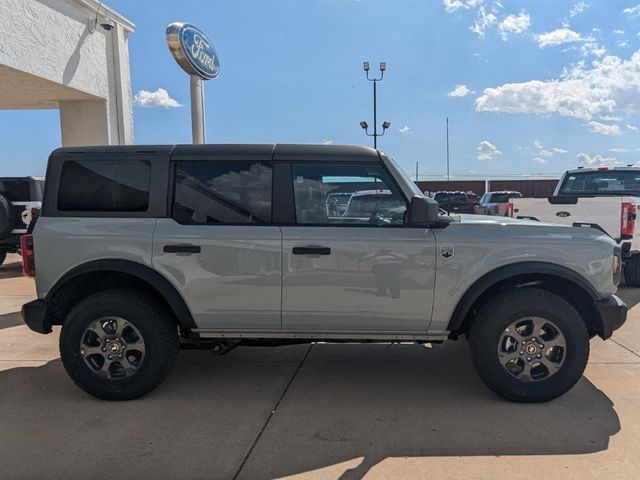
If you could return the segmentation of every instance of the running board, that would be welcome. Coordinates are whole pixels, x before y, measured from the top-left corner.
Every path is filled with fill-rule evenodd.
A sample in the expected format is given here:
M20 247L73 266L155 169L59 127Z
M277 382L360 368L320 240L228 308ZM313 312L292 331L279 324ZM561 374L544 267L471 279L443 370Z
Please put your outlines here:
M321 340L325 341L336 340L373 341L379 342L402 341L416 341L437 342L449 339L449 333L441 334L407 333L401 334L389 332L380 332L376 333L366 332L315 332L313 333L300 331L298 332L266 331L234 331L210 329L192 329L191 331L196 338L222 338L245 339L298 339Z

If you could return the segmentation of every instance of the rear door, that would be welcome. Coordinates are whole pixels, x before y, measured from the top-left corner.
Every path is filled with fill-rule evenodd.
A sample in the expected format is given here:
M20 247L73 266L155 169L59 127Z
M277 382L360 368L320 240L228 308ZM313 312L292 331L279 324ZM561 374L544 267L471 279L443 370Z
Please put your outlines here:
M272 223L271 205L273 168L270 147L253 153L221 154L200 150L197 155L183 154L175 155L172 160L170 218L158 219L154 237L153 258L154 266L172 281L182 294L199 328L221 331L263 330L272 331L281 329L281 229Z
M407 201L381 162L341 161L294 161L288 164L289 184L285 186L294 198L294 225L283 226L283 329L288 332L301 332L353 334L360 332L386 334L425 334L431 317L435 276L435 239L430 229L411 227L405 224ZM325 199L335 192L352 194L349 206L344 214L337 213Z

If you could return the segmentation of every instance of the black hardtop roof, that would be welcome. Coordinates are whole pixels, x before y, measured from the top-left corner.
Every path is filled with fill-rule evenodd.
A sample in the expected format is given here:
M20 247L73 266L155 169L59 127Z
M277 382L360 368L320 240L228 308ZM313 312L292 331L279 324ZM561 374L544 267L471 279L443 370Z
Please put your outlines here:
M189 155L238 155L245 154L273 157L283 159L300 159L305 157L328 156L335 156L337 160L343 158L365 157L378 158L378 153L375 149L365 146L343 145L284 144L179 144L177 145L119 145L72 147L64 147L54 150L51 155L55 156L85 154L98 154L121 153L138 154L142 153L157 154L171 154L176 156Z

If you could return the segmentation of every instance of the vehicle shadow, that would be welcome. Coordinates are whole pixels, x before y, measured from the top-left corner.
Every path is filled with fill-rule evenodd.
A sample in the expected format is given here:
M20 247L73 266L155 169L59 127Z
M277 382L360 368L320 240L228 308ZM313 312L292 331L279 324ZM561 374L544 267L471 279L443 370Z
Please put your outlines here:
M617 295L626 303L628 308L631 309L640 302L640 288L626 287L619 287L618 290Z
M539 406L505 402L484 388L473 372L464 342L431 348L411 345L314 345L299 371L295 373L309 347L239 348L220 358L208 352L181 352L177 367L166 383L141 400L118 403L99 401L83 393L69 381L58 359L40 367L18 367L0 372L0 423L4 429L0 439L0 479L12 475L26 478L44 476L52 478L95 468L95 451L103 458L118 458L109 465L109 475L123 475L129 478L183 478L188 470L190 478L233 478L292 377L296 375L252 451L238 478L265 479L300 474L349 462L350 467L338 474L341 479L361 479L376 464L391 457L538 455L581 454L607 450L610 437L620 430L620 422L610 399L584 377L574 389L560 399Z
M12 262L3 264L0 268L0 279L13 278L19 277L23 276L22 270L22 266L20 261L16 262Z
M466 341L428 348L416 346L394 346L385 350L380 346L353 345L343 352L340 345L317 345L282 403L277 415L264 433L240 478L277 478L323 468L363 457L362 462L341 474L340 479L361 479L375 465L390 457L545 455L590 453L607 449L610 437L620 430L620 422L610 399L584 376L568 394L547 404L516 404L502 400L487 389L476 376L468 354Z
M4 314L0 315L0 330L17 326L25 324L21 316L20 312L14 312L12 313Z

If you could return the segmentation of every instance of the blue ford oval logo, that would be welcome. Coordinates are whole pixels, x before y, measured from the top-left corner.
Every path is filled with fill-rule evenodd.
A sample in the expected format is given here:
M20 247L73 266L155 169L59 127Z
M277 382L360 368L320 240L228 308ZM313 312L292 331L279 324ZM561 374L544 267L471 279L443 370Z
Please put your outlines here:
M190 24L179 22L171 23L167 28L167 42L170 50L179 65L188 73L192 75L197 75L206 80L214 79L220 74L220 66L218 57L212 43L204 33L197 27Z

